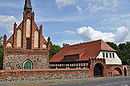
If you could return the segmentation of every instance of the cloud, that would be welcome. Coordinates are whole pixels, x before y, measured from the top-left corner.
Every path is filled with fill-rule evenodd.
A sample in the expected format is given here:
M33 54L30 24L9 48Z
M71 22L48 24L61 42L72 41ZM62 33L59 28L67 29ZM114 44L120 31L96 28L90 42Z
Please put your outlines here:
M77 0L56 0L56 4L58 7L59 8L63 7L74 4L76 1Z
M117 30L115 39L117 43L119 43L126 40L126 38L128 35L128 29L124 27L119 27Z
M43 18L42 16L38 18L38 22L77 22L86 21L84 20L88 19L88 17L80 16L66 16L62 17L64 16L60 17L52 18L51 17L47 18Z
M0 5L0 7L5 7L16 8L20 8L22 7L18 4L10 2L3 2L5 3L1 2Z
M115 11L116 9L119 5L119 0L86 0L87 2L88 3L89 3L87 8L86 9L92 13L99 11Z
M63 43L72 44L70 45L74 44L81 43L84 41L82 40L63 40Z
M77 34L73 31L71 30L68 30L60 32L55 32L55 34L58 34L67 36L71 36Z
M105 41L114 42L119 43L120 42L124 42L125 41L127 36L128 36L128 29L124 27L120 27L116 29L118 30L114 33L110 32L103 32L95 29L91 27L82 27L78 29L77 29L76 33L82 37L84 41L85 40L94 40L103 39Z
M82 8L78 6L76 6L76 7L80 14L82 14Z
M66 30L65 33L68 33L70 35L75 34L75 32L70 30Z
M62 47L63 47L64 42L66 44L70 44L71 45L84 42L83 40L60 40L56 42L53 42L53 43L58 45Z
M6 32L10 34L11 32L12 34L13 26L14 22L16 22L16 18L14 16L10 16L0 15L0 28L5 29L6 29Z

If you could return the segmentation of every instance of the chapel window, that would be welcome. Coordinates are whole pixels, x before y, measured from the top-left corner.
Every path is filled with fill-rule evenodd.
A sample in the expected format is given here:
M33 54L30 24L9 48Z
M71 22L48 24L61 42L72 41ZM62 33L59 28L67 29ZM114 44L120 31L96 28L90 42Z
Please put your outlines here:
M40 32L36 31L34 33L34 47L37 47L38 49L39 43L39 33Z
M29 19L27 19L26 24L26 37L30 37L31 31L31 20Z
M31 39L27 38L26 41L26 49L31 49Z
M23 30L19 29L17 31L17 47L21 47L22 45L22 31Z
M12 43L8 42L10 43L7 43L7 47L12 47Z
M24 63L24 69L32 69L32 62L28 60Z

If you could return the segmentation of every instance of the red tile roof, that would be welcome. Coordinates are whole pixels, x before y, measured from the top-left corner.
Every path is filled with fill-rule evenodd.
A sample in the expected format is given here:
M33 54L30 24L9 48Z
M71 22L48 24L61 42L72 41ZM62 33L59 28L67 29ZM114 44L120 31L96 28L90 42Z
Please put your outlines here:
M85 61L89 59L90 58L96 58L100 52L101 50L108 51L116 51L113 49L106 43L102 40L98 40L96 41L95 41L84 43L77 44L73 45L67 46L61 49L57 54L52 57L52 59L48 62L57 62L72 61ZM70 59L72 60L66 60L65 61L64 56L69 55L75 55L78 54L79 55L79 59L74 60Z

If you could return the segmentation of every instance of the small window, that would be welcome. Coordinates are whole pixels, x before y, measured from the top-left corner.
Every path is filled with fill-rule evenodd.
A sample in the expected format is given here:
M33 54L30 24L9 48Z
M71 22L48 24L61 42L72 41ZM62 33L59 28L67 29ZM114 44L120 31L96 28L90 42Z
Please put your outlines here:
M113 52L113 58L115 58L115 54Z
M69 60L70 59L74 59L74 60L78 59L79 55L68 55L63 57L65 58L63 59Z
M111 59L112 56L111 53L109 53Z
M10 43L7 43L7 47L12 47L12 43L8 42Z
M24 69L32 69L32 62L28 60L24 63Z
M105 52L103 52L103 57L105 57Z
M45 43L44 45L43 43L42 48L47 49L47 45Z
M26 41L26 49L31 49L31 39L27 38Z
M108 53L106 53L106 58L108 58Z

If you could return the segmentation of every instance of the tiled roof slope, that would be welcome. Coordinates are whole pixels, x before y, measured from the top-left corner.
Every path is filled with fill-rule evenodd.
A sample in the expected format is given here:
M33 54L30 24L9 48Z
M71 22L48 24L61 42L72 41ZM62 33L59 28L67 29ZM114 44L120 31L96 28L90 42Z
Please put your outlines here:
M106 43L102 40L98 40L96 41L95 41L84 43L77 44L73 45L67 46L60 50L57 54L53 56L51 60L48 62L57 62L72 61L84 61L89 59L90 58L96 58L100 52L101 50L110 51L116 51L113 49ZM69 55L75 55L78 54L79 55L79 59L73 60L74 59L69 60L65 60L64 57L64 56Z

